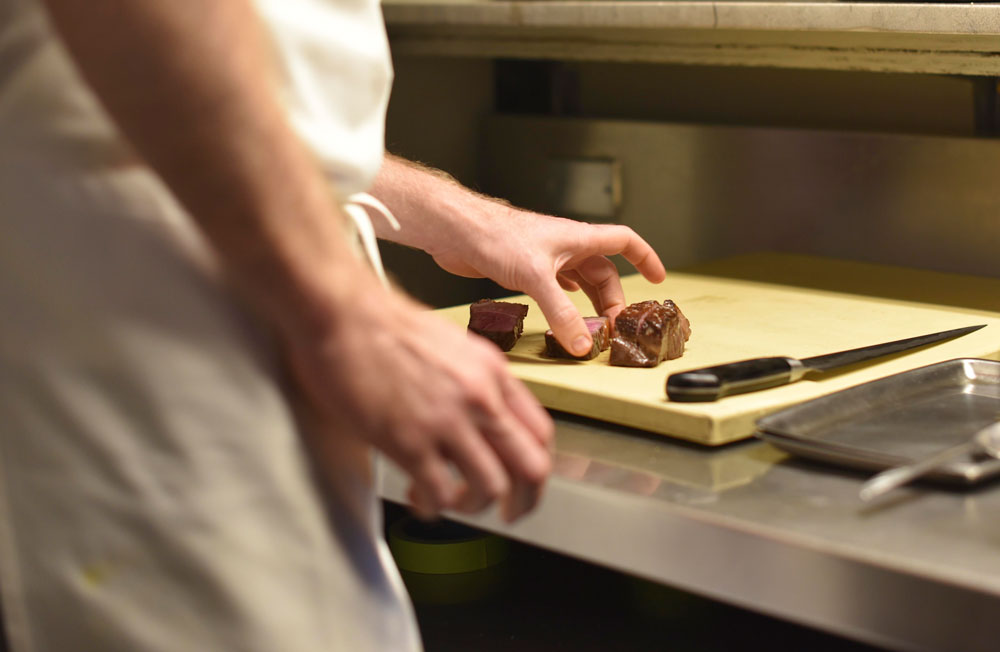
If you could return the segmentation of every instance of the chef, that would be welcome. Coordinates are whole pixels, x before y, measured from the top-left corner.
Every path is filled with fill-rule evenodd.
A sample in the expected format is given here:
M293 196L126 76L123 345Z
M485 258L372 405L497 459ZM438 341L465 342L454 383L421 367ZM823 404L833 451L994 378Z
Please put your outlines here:
M429 518L446 509L475 513L497 502L505 519L514 520L535 506L550 466L552 421L490 343L442 320L380 279L375 235L425 250L448 272L486 278L535 298L563 346L579 353L591 347L587 328L563 290L584 290L599 313L613 317L625 304L611 255L622 254L653 282L663 280L664 268L649 245L623 226L595 226L524 212L466 190L445 176L383 154L383 124L391 77L386 38L377 0L93 0L0 0L0 600L9 647L15 652L80 650L403 651L420 648L412 612L384 546L373 489L371 450L378 449L409 476L413 509Z

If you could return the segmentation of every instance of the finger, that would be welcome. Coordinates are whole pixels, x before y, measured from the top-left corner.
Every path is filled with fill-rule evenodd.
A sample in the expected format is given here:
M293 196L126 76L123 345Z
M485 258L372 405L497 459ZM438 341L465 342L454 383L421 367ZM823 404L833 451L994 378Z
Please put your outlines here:
M565 273L557 273L557 279L561 287L568 292L574 292L580 290L580 287L577 281Z
M506 520L511 521L531 510L540 498L542 486L551 468L551 458L547 450L532 436L510 415L500 414L484 423L483 432L503 463L508 469L511 481L510 491L502 502L502 515Z
M419 504L414 505L425 512L434 515L454 505L459 493L458 482L442 457L436 453L425 454L420 461L409 470Z
M565 293L553 279L550 277L541 281L541 285L528 292L537 302L556 338L563 347L573 355L581 356L586 354L592 347L592 339L581 315Z
M407 492L407 496L411 509L415 516L421 520L428 521L434 520L437 516L437 512L433 508L428 500L415 484L411 484Z
M596 256L586 260L573 270L566 270L562 272L577 283L590 300L597 314L608 316L613 321L619 312L626 306L624 292L618 272L613 262L602 256Z
M599 315L602 311L598 304L600 300L600 296L596 291L594 287L584 281L582 277L574 270L563 270L559 275L564 276L569 279L580 289L587 295Z
M511 412L545 449L551 450L554 442L554 425L550 415L523 383L509 374L505 374L502 386L502 392L508 408Z
M618 271L614 263L604 256L595 256L586 260L575 269L581 280L581 286L590 298L598 313L607 316L613 320L626 305L624 292Z
M510 481L506 470L494 452L486 443L477 431L471 426L443 444L444 454L458 469L465 481L465 487L455 501L455 510L463 512L472 513L480 511L497 499L509 493Z
M526 482L518 481L517 475L513 474L510 490L501 502L501 517L508 522L512 522L535 507L540 499L545 478L551 471L552 460L551 456L554 445L554 425L549 414L522 382L503 371L501 377L501 385L503 398L510 413L545 450L544 467L537 470L545 472L541 479L530 477ZM502 418L498 423L503 428Z
M621 254L648 280L655 283L661 282L666 276L666 271L662 262L651 246L630 228L622 225L593 225L598 234L598 241L594 252L606 256Z
M551 469L551 457L549 451L515 419L509 413L485 419L482 425L482 430L487 440L507 470L512 482L523 480L529 483L538 484L543 483Z

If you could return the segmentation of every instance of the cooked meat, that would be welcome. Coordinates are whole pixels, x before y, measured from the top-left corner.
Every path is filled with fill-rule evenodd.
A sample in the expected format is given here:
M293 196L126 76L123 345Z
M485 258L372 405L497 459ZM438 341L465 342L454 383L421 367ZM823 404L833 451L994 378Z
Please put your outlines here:
M528 311L528 305L507 302L493 301L488 299L484 299L470 305L470 318L468 329L494 342L504 351L511 350L523 331L523 321Z
M606 350L610 345L610 323L608 317L585 317L584 321L593 340L593 345L590 351L582 356L573 356L561 346L555 337L552 330L546 330L545 335L545 348L543 352L545 356L556 358L566 358L580 360L589 360L594 358L602 351Z
M615 323L615 334L612 340L610 361L612 365L624 366L655 367L664 359L673 359L682 356L685 343L690 336L691 331L689 322L672 300L666 300L662 304L651 300L630 305L617 316Z

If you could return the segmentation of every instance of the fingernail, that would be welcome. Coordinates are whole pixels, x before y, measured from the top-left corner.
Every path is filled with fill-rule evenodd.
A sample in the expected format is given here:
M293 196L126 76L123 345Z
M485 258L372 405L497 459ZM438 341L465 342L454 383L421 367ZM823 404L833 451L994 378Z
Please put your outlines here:
M573 351L575 355L582 355L587 353L590 349L592 345L589 337L585 336L580 336L573 341Z

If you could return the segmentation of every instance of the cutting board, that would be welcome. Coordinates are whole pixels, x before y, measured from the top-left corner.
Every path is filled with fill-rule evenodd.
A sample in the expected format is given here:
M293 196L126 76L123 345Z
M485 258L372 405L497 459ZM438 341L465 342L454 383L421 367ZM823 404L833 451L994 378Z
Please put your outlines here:
M522 380L546 407L708 445L719 445L752 436L756 419L784 407L888 375L961 356L1000 359L1000 280L780 254L755 254L670 273L664 282L655 286L638 275L622 277L627 302L673 299L691 322L692 334L682 357L651 368L611 367L607 350L592 361L552 360L541 355L547 325L536 303L525 295L503 299L529 305L523 335L508 355L511 371ZM675 403L666 398L665 379L670 373L753 357L786 356L801 358L980 323L988 327L960 338L808 378L797 383L707 403ZM443 317L465 326L469 317L468 304L439 310ZM584 316L595 312L582 292L569 294Z

